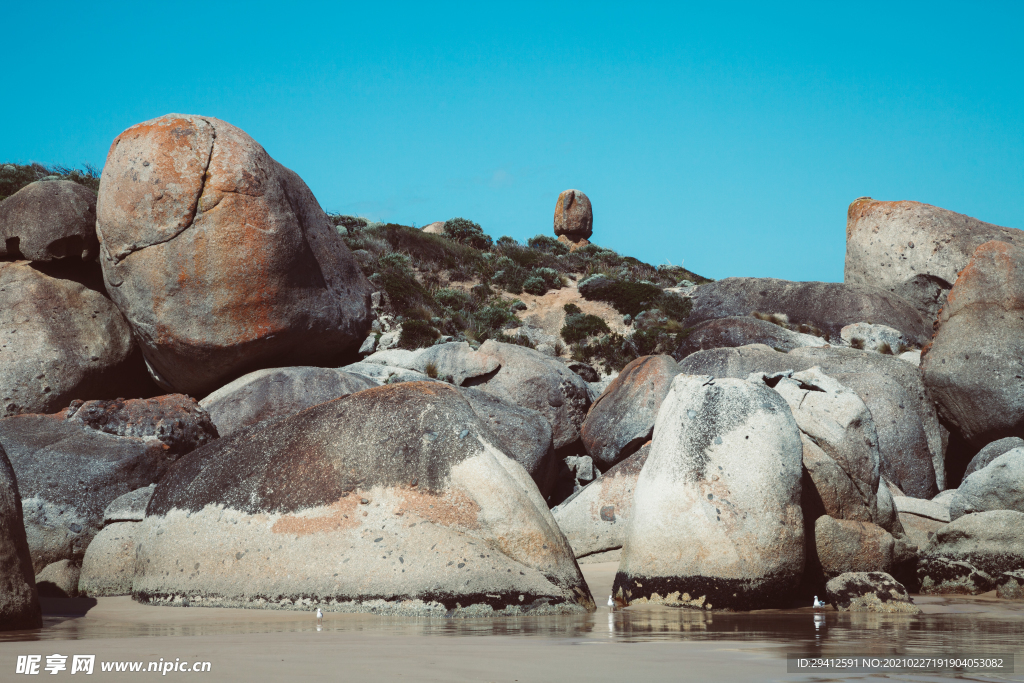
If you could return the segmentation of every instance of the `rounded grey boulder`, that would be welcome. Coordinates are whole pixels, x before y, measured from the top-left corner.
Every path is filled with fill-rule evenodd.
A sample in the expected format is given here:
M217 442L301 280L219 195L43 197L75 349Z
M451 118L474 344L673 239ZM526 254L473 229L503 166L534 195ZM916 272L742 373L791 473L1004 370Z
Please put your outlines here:
M487 340L479 349L479 353L496 358L500 366L497 372L468 380L463 386L475 386L481 390L518 405L540 412L552 427L554 447L558 449L577 441L590 405L587 383L563 363L535 350L517 345Z
M977 449L999 438L1024 435L1024 392L1019 391L1024 373L1024 248L1000 241L990 241L978 247L956 281L938 318L938 329L921 365L925 381L941 415L962 439Z
M588 612L595 606L566 541L525 469L498 449L497 439L455 387L439 382L408 382L372 388L221 439L182 458L159 483L138 531L138 557L132 597L144 603L294 609L320 607L329 611L365 611L418 615L455 615Z
M1010 510L1000 510L965 515L940 528L935 534L930 544L922 549L918 572L923 592L984 592L993 589L992 578L1006 572L1024 568L1024 513Z
M18 477L24 514L24 523L34 570L41 571L46 565L66 559L79 565L89 543L102 526L105 508L119 496L157 481L179 455L157 438L117 436L53 415L22 415L0 420L0 445L7 453Z
M685 325L693 327L708 320L738 316L750 316L755 313L781 316L791 325L805 325L817 328L830 338L839 340L842 328L849 324L866 321L893 327L917 345L925 344L931 333L918 311L900 297L874 286L819 282L796 282L770 278L731 277L700 286L692 296L693 306Z
M554 517L570 544L576 557L581 558L618 549L623 546L627 527L632 516L634 496L638 478L651 450L648 444L610 469L562 503L554 513Z
M264 421L278 420L317 404L343 397L377 385L369 379L337 369L310 367L267 368L246 374L212 393L200 401L200 405L208 412L221 437L228 436L242 429Z
M828 344L825 340L814 335L793 331L769 321L749 316L732 316L704 321L693 328L673 354L675 358L680 360L701 350L730 347L738 347L753 344L762 344L781 351L786 351L803 346L822 346Z
M29 413L49 413L64 408L74 399L116 397L120 391L129 396L145 376L145 370L135 350L128 325L113 304L103 294L73 280L47 275L24 262L0 262L0 406L0 417Z
M137 522L115 522L106 525L93 539L86 550L79 575L78 589L81 595L92 597L130 595L135 574L135 566L138 532L142 525Z
M914 605L905 586L885 572L847 572L836 577L826 583L826 598L837 611L856 612L905 613L916 614L921 612L920 607Z
M0 203L0 259L25 259L38 262L46 262L63 260L94 261L98 253L99 245L96 234L96 194L80 184L65 180L32 182Z
M634 453L651 438L656 418L662 403L670 389L672 380L679 372L677 365L669 355L639 357L624 367L591 407L582 426L581 433L586 452L603 467L614 465Z
M1006 437L992 442L987 445L976 454L969 463L964 473L963 477L965 478L986 466L996 458L1009 451L1018 448L1024 447L1024 439L1017 437Z
M966 514L999 510L1014 510L1024 513L1024 448L1016 448L992 460L989 464L965 478L950 502L949 511L950 519L955 520Z
M804 530L800 503L802 450L799 430L785 399L764 384L735 379L677 375L657 417L651 451L637 481L632 514L614 584L614 597L622 604L653 602L705 609L754 609L782 604L800 581L804 563Z

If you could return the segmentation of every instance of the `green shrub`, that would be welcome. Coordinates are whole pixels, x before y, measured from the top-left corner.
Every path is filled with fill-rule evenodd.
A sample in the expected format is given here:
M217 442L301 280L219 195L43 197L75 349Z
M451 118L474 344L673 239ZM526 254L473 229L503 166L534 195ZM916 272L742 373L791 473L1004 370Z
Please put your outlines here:
M568 307L573 304L566 304L567 315L560 333L562 339L571 344L579 343L594 335L610 333L610 329L604 320L597 316L580 312L568 313ZM578 311L578 307L572 306Z
M474 314L474 318L477 323L478 328L482 331L497 331L513 325L518 324L518 320L514 314L507 308L499 304L493 304L482 308Z
M499 247L506 246L518 246L518 242L514 238L507 236L502 236L497 240L495 244Z
M525 292L539 296L544 294L548 291L548 286L542 277L533 276L526 279L523 283L522 288Z
M565 243L561 242L556 239L546 235L538 235L529 239L527 243L530 248L557 255L564 255L569 253L569 247Z
M613 279L601 275L597 275L582 281L579 285L580 294L587 300L603 301L609 303L620 313L635 316L642 311L651 307L662 294L661 288L653 284L641 282L632 282Z
M475 307L471 296L465 292L456 289L442 288L435 291L433 296L435 301L439 304L454 310L460 310L471 309Z
M450 239L477 249L489 249L492 245L492 239L484 233L480 225L476 223L463 218L454 218L445 222L444 231L444 235Z
M402 322L402 330L398 342L399 348L412 350L429 346L440 337L440 333L426 321L413 319Z
M94 192L98 192L101 172L90 164L84 164L84 170L79 169L60 164L46 166L38 163L24 164L5 163L0 165L0 201L14 194L28 184L47 177L57 176L61 179L72 181L89 188Z
M529 348L536 348L533 342L524 334L508 335L499 331L490 336L491 339L499 342L513 344Z
M408 266L409 256L390 252L381 255L377 260L376 271L370 276L370 280L387 294L392 307L397 314L405 314L412 309L425 306L432 307L434 302L429 293L417 279Z
M481 272L485 266L485 262L480 252L471 246L454 242L439 235L424 232L411 227L394 224L387 224L360 232L360 237L379 237L385 241L392 251L408 254L421 265L431 265L446 269L457 269L468 273Z

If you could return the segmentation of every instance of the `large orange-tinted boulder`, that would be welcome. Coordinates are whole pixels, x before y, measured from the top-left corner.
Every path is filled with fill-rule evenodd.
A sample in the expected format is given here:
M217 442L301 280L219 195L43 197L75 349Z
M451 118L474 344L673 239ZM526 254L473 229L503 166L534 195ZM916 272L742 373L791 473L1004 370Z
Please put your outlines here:
M998 240L1024 246L1024 231L991 224L941 208L913 201L879 201L863 196L851 203L848 212L845 282L849 284L869 285L882 288L899 295L915 306L929 324L934 320L960 270L965 267L977 247L990 240Z
M593 217L592 207L589 199L582 191L571 189L560 193L556 205L554 216L554 231L557 236L565 236L570 242L577 242L588 239L592 235Z
M1021 390L1024 374L1024 248L1000 241L990 241L978 247L967 266L959 275L938 318L939 327L929 350L923 355L922 366L925 382L941 414L962 438L977 449L996 439L1009 436L1024 436L1024 394Z
M97 209L97 231L101 244L101 262L108 291L131 325L155 380L165 388L203 396L241 374L268 366L329 364L364 339L371 323L369 295L372 288L305 183L295 173L282 166L242 130L214 118L171 114L130 127L113 142L102 177Z

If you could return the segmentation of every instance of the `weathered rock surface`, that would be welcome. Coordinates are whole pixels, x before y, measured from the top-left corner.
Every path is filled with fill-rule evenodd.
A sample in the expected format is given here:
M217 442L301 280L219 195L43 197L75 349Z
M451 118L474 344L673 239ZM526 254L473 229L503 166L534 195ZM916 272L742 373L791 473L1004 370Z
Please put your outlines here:
M97 206L97 228L104 279L112 299L129 322L155 379L167 389L204 396L237 376L268 366L331 364L366 338L371 318L369 297L372 287L335 229L301 178L271 158L262 147L237 127L211 117L169 115L134 125L113 142L103 172Z
M433 381L426 374L403 368L375 363L358 362L344 366L339 370L368 379L378 385L412 381Z
M2 446L0 446L0 631L38 628L42 626L41 610L34 578L35 574L27 541L23 519L21 497L15 473Z
M615 599L624 604L655 602L705 609L748 609L779 605L799 583L804 563L804 535L800 496L802 450L799 430L788 406L779 394L761 383L704 376L677 375L657 417L651 451L636 484L632 514L614 584Z
M138 389L145 372L134 348L128 325L113 304L104 295L73 280L48 276L24 262L0 262L0 369L0 418L24 413L53 412L67 406L72 399L113 397L123 390L127 396Z
M377 385L373 380L338 369L311 367L290 367L259 370L245 375L222 387L201 400L199 405L208 412L221 437L226 436L261 422L278 420L317 404L343 397Z
M590 405L589 393L585 381L560 362L530 348L488 340L478 349L481 354L493 356L501 367L495 374L472 379L465 383L518 405L538 411L547 419L552 428L553 442L556 449L572 444L580 438L582 426Z
M1016 448L996 458L983 468L965 478L950 502L949 513L951 520L955 520L967 514L999 510L1014 510L1024 513L1024 448Z
M423 232L431 234L444 235L444 228L446 221L435 221L423 227L422 230Z
M837 611L854 612L906 613L917 614L921 612L920 607L914 605L905 586L894 579L890 574L883 572L848 572L835 577L826 584L826 593L827 599Z
M908 540L920 549L925 548L931 541L937 531L948 523L948 521L939 521L932 518L907 512L899 512L899 520Z
M1024 245L1024 235L1019 230L997 226L937 207L912 201L878 201L864 196L851 203L848 213L845 282L879 287L897 294L916 306L928 323L934 320L959 272L966 266L976 248L985 242L996 240Z
M929 545L922 549L918 574L921 580L922 592L942 593L983 592L993 589L993 578L1005 572L1024 568L1024 513L1010 510L1001 510L965 515L938 530Z
M455 388L439 382L413 382L373 388L305 410L296 415L223 438L179 460L158 485L139 530L137 570L133 585L133 598L146 603L175 604L186 598L191 605L305 609L315 605L331 611L370 611L407 614L459 614L587 612L595 606L566 541L525 469L497 449L497 438Z
M146 509L155 489L155 483L122 495L115 499L104 509L103 518L103 524L107 525L118 522L141 522L144 518Z
M40 597L55 598L69 598L78 597L79 593L78 587L81 568L81 564L65 559L49 564L35 576L36 587Z
M763 344L779 351L786 351L803 346L823 346L827 344L825 340L816 336L792 331L774 323L749 316L731 316L704 321L693 328L673 354L676 359L680 360L700 350L728 347L738 347L753 344Z
M824 505L826 513L835 517L878 523L876 495L879 487L880 459L877 434L868 408L856 393L814 367L790 376L764 379L786 400L802 433L804 467Z
M542 496L546 501L557 485L558 465L554 451L551 426L539 412L515 404L476 388L468 387L462 389L462 394L469 402L473 410L483 423L487 424L497 441L496 445L502 452L522 465L536 484Z
M637 480L651 449L648 443L635 453L613 467L561 504L553 512L556 521L568 540L576 557L580 558L617 549L622 547L633 508L633 498Z
M838 339L844 326L859 322L883 324L898 330L915 344L924 345L930 336L930 330L917 310L901 298L887 291L869 285L815 282L795 282L770 278L755 278L733 277L702 285L691 296L693 307L685 325L693 327L707 320L738 316L749 316L755 312L785 316L790 324L804 324L820 329L830 338Z
M65 559L79 564L90 541L101 528L105 508L119 496L158 481L177 456L157 438L119 437L50 415L22 415L0 420L0 445L7 453L17 475L23 503L24 521L34 570L39 571L49 564Z
M916 498L901 496L895 496L893 497L897 510L902 513L906 513L929 518L944 523L948 523L951 521L950 512L950 507L934 500L925 500Z
M115 522L106 525L92 540L85 553L81 568L78 587L81 594L91 597L130 595L135 574L137 539L141 524L134 522Z
M1015 570L1017 571L1005 572L996 579L997 584L997 597L1004 599L1012 599L1017 600L1024 599L1024 570Z
M993 577L987 573L978 569L970 563L962 560L952 560L943 556L925 555L920 558L917 570L921 594L978 594L990 591L996 585Z
M842 340L852 347L856 348L899 356L911 345L910 340L900 331L885 325L860 322L843 327L840 333Z
M556 203L554 218L554 232L556 236L564 236L573 243L590 238L592 234L593 220L593 214L591 202L585 194L578 190L571 189L561 192Z
M96 234L96 195L86 187L71 181L59 180L55 181L37 181L26 186L0 203L0 259L14 260L23 258L31 261L46 262L63 260L94 261L98 253L99 246Z
M219 434L209 414L196 400L182 394L171 394L147 399L73 401L69 407L57 414L64 419L111 435L142 438L156 438L167 447L170 454L177 455L186 453L217 438Z
M993 240L978 247L956 281L938 318L938 331L922 362L925 381L937 405L940 414L965 441L977 448L1003 437L1024 435L1024 392L1019 391L1024 372L1024 248Z
M888 572L892 570L895 556L895 540L891 534L875 524L852 520L840 520L824 515L815 520L815 537L817 556L826 580L848 572Z
M963 476L965 478L971 474L985 467L996 458L1009 451L1018 448L1024 447L1024 439L1017 437L1008 437L991 442L978 452L968 464Z
M467 380L486 376L497 371L501 365L495 357L472 349L467 342L449 342L411 351L399 349L380 351L364 358L362 362L409 369L431 377L444 380L451 379L451 383L461 387Z
M698 352L682 360L678 365L683 373L708 374L718 377L746 377L755 372L773 374L788 371L801 371L817 365L822 371L855 391L869 408L878 435L882 474L910 495L928 499L945 486L943 439L937 415L918 369L892 356L839 347L816 348L804 347L781 353L761 344L731 349L717 349Z
M608 467L623 460L637 451L645 443L651 440L656 418L674 377L679 373L678 366L670 355L643 356L626 365L591 407L581 428L582 440L588 454L602 467Z
M774 374L782 372L807 369L812 366L785 353L779 352L764 344L752 344L743 347L710 349L693 353L679 361L678 367L683 374L708 375L719 377L746 378L753 372L762 372L766 374Z

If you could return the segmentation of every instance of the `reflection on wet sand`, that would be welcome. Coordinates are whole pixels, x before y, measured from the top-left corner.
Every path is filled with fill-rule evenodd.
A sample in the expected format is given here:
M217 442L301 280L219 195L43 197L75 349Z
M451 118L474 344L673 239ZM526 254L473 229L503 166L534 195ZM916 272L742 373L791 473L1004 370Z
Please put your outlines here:
M749 643L785 644L790 652L827 655L847 653L884 654L936 651L1004 652L1017 650L1024 641L1024 604L1000 603L982 598L954 597L922 599L928 610L922 615L856 613L839 613L832 610L776 610L745 613L706 612L660 607L648 607L613 610L603 608L592 615L463 619L414 619L356 614L327 614L319 621L314 613L206 608L176 608L139 605L128 598L104 598L89 605L51 602L42 630L5 633L0 640L66 640L106 638L215 635L288 632L372 632L389 635L450 636L513 636L629 642L686 640L697 641L741 641Z

